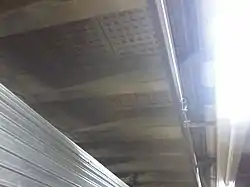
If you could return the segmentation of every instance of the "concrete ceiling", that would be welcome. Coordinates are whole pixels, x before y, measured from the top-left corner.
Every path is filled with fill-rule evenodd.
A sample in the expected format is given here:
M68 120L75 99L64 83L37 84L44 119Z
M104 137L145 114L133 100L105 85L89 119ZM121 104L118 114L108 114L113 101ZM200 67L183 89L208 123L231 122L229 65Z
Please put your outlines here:
M1 0L1 2L0 13L4 13L20 8L25 6L30 5L30 4L36 2L33 0L24 0L18 1L12 0L8 1L10 0ZM38 1L40 0L36 0Z
M176 187L196 186L194 178L186 141L182 133L181 124L175 108L172 95L173 91L172 84L163 47L158 17L153 6L142 0L138 1L110 0L105 2L96 0L88 1L63 1L56 0L35 2L21 1L6 4L5 8L0 9L0 36L0 79L2 83L28 103L53 124L123 180L132 186L151 187L171 186ZM183 36L174 41L179 45L178 56L184 59L190 49L187 40ZM175 15L171 14L176 21L175 29L184 29L182 15ZM173 8L182 7L183 1L169 1Z

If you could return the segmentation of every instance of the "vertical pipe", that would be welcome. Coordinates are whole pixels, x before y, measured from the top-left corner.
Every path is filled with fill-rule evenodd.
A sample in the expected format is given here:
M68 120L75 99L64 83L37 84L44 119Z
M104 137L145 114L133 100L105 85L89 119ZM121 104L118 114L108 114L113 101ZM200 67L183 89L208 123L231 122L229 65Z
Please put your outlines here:
M160 20L162 30L164 39L164 43L166 47L169 63L169 64L171 71L176 93L178 97L180 103L176 103L179 105L183 105L183 100L184 102L180 77L177 62L174 46L173 41L171 30L170 19L169 21L167 6L165 0L155 0ZM194 165L194 171L198 187L202 187L202 185L198 166L195 152L194 151L192 139L189 131L188 127L184 127L184 130L186 130L186 136L190 144L190 155L192 159L192 161ZM185 112L186 114L185 108L182 107L180 110L184 114L182 120L184 121L183 125L185 125L187 119L185 119L186 117Z

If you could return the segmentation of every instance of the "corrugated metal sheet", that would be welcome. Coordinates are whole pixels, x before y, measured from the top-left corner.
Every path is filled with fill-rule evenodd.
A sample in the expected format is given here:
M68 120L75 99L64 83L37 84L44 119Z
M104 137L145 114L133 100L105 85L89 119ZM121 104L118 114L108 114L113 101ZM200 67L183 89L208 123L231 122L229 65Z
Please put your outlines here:
M53 187L72 186L84 186L88 187L97 186L128 186L120 180L88 154L80 148L29 107L3 86L0 84L0 135L1 139L0 144L0 185L7 186L49 186Z

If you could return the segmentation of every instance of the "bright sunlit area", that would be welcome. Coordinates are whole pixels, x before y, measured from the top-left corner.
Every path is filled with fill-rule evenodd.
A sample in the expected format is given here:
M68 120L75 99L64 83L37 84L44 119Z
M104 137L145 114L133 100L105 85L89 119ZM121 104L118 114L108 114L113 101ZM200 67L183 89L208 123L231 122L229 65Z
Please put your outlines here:
M214 2L214 10L212 18L212 23L210 27L212 46L214 58L215 84L216 108L218 133L217 146L217 187L234 187L236 182L236 176L238 171L238 167L241 157L241 152L243 148L245 137L247 137L246 131L250 118L250 113L249 109L250 101L248 98L250 95L250 71L250 52L249 48L250 38L250 23L248 19L250 18L250 1L246 0L218 0Z
M212 32L215 60L216 90L217 114L219 119L230 119L231 124L249 121L250 116L248 107L250 102L248 98L250 94L250 83L249 85L250 75L249 71L250 65L250 53L249 49L250 37L250 23L248 19L250 18L250 1L246 0L219 0L215 2L215 13L212 24Z

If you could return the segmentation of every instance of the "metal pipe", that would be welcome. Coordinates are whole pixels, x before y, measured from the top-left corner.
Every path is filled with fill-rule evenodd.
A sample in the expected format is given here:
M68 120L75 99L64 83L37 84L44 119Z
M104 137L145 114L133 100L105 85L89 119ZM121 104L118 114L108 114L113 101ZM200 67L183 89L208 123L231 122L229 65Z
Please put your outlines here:
M179 101L178 105L182 106L181 109L183 121L183 128L186 132L186 136L190 144L189 146L190 148L190 154L192 161L194 165L194 171L198 187L202 187L201 179L198 166L196 155L194 151L193 141L188 128L186 128L186 124L189 123L186 116L186 105L184 108L183 105L184 101L183 94L179 72L177 62L173 41L170 22L168 15L168 12L166 2L165 0L155 0L155 1L159 16L162 30L164 39L164 44L165 44L168 56L169 64L171 70L172 78L174 83L175 91L178 97Z
M156 3L159 15L160 21L166 48L168 56L169 63L172 74L172 76L178 97L181 99L183 94L182 91L181 84L178 67L176 57L174 46L173 42L171 29L170 22L168 15L167 7L166 4L165 0L155 0Z

